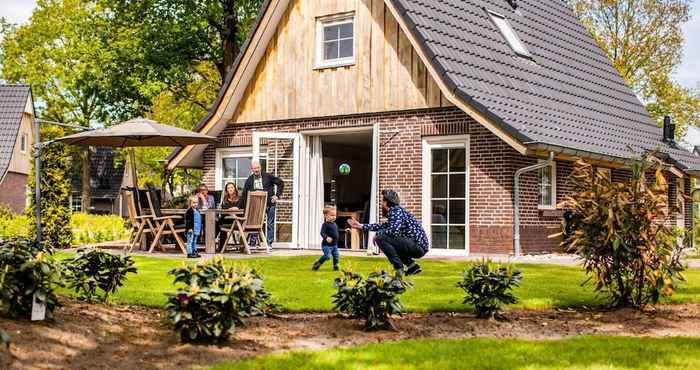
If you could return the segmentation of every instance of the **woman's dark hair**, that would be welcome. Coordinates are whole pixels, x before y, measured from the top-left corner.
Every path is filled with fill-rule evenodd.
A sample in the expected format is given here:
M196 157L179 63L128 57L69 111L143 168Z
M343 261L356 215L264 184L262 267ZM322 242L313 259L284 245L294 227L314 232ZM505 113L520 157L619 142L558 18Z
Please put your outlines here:
M231 182L229 182L225 184L222 197L223 197L223 200L227 202L232 203L238 202L240 195L238 190L235 184ZM229 185L233 186L234 191L234 195L230 195L227 189L228 189Z

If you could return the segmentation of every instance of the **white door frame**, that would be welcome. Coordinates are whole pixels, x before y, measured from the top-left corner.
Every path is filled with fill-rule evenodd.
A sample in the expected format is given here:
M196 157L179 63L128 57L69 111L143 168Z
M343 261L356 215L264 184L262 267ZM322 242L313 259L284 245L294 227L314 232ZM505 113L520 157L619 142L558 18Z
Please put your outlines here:
M379 128L379 123L376 123L371 126L337 128L304 130L300 131L301 138L300 143L305 143L309 136L321 136L336 135L346 133L368 132L372 134L372 174L370 194L370 205L369 209L370 213L369 218L370 223L374 223L378 222L378 205L377 198L379 183ZM316 237L316 234L302 236L299 240L307 240L312 237ZM368 240L368 246L372 245L374 233L370 233ZM300 157L302 160L307 161L309 157L309 153L303 153ZM308 163L300 163L301 168L308 168ZM301 244L299 247L306 250L309 247ZM301 145L302 150L307 150L306 145ZM303 233L303 228L298 226L299 231ZM317 210L305 210L306 213ZM301 207L295 212L302 212ZM301 194L300 198L308 199ZM308 207L308 204L302 204L303 207ZM299 186L306 186L304 183Z
M422 143L422 223L429 239L432 245L432 234L431 230L432 218L432 209L431 204L432 196L432 183L431 179L432 165L432 160L431 149L440 148L457 148L462 147L466 149L465 210L465 250L447 249L440 249L430 248L431 255L470 255L470 144L470 135L451 135L449 136L439 136L423 137Z
M252 132L253 155L253 160L260 160L260 143L261 139L285 139L293 141L293 175L292 206L292 239L291 243L278 243L278 245L295 248L298 248L298 232L299 224L298 220L299 194L298 188L299 180L299 160L301 136L299 133L262 132L256 131ZM269 153L268 154L268 160L270 160Z

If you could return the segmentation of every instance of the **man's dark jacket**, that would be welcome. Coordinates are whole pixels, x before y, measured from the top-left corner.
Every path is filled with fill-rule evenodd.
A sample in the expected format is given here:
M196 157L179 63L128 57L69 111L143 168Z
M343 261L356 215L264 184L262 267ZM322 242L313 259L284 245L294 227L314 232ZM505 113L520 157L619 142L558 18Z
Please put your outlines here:
M280 199L282 195L284 186L284 182L279 178L267 172L261 172L263 190L268 193L267 202L267 206L268 208L272 206L272 196L275 195ZM254 183L254 175L251 174L245 183L244 188L239 201L238 208L245 209L247 197L249 191L256 191L253 189ZM275 190L275 184L276 186L276 193Z

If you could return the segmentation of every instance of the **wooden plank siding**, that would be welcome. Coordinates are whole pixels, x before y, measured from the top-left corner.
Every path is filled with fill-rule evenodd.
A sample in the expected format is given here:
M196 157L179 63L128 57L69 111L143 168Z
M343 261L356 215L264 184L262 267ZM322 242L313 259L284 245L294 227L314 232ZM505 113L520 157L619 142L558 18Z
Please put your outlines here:
M444 97L390 11L386 8L383 0L292 0L280 22L270 43L232 118L232 122L243 123L403 110L438 107L452 105ZM355 21L355 64L344 67L316 69L316 23L318 17L340 14L354 11Z

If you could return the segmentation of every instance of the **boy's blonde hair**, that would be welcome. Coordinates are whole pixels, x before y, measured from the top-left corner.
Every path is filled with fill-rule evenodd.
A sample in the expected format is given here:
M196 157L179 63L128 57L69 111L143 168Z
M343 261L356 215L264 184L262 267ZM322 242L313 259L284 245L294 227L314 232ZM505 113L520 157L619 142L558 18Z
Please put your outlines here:
M325 205L323 211L323 215L326 216L331 212L336 212L336 206L332 205Z
M193 196L189 197L189 202L188 207L194 200L197 203L199 203L199 197L196 195L191 195Z

